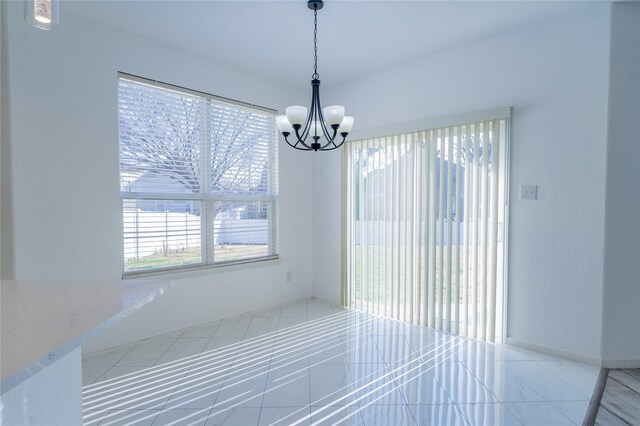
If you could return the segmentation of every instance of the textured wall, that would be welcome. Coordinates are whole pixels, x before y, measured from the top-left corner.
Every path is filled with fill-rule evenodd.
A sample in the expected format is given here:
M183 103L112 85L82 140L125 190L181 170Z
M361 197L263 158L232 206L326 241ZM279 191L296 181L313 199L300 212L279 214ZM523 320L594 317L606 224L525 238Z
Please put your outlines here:
M603 328L602 356L607 366L640 368L640 223L638 219L640 211L640 134L637 129L640 111L640 3L621 2L612 4L609 94L609 117L606 185L607 185L606 205Z
M122 218L119 183L117 116L117 72L122 71L260 105L281 109L307 93L204 58L167 48L64 12L64 1L60 7L64 19L58 31L47 32L34 29L24 21L22 2L5 2L9 75L1 75L10 88L12 168L15 250L15 278L20 280L45 279L117 279L122 273ZM94 349L120 343L311 295L311 231L305 218L311 216L310 181L311 156L280 147L280 261L258 266L176 275L175 285L162 299L138 312L99 338ZM285 282L286 270L292 270L293 281Z
M508 336L521 340L593 357L600 354L603 243L607 113L609 5L592 4L582 7L580 14L561 17L446 51L368 75L333 88L329 94L333 101L344 104L355 117L354 131L507 106L514 106L512 128L510 232L508 315L509 321ZM340 292L340 154L315 156L314 218L315 232L314 294L338 300ZM538 201L519 201L518 196L520 184L538 184Z

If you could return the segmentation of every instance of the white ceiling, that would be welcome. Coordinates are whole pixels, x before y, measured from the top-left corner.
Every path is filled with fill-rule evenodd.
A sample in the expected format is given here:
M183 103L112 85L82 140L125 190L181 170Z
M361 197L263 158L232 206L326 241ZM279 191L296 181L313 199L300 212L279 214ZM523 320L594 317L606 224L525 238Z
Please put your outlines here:
M307 9L305 0L287 1L92 1L62 2L61 15L69 13L106 24L169 46L185 50L302 87L308 86L313 70L313 12ZM326 0L324 9L318 12L319 73L324 86L344 81L374 70L385 68L488 36L589 7L585 3L569 2L504 2L360 1Z

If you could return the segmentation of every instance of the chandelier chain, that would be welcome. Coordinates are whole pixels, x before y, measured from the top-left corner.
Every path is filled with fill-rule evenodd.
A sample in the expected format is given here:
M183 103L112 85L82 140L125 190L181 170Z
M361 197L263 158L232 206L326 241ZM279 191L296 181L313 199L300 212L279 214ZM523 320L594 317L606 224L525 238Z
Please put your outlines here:
M319 77L318 73L317 72L317 7L314 7L314 73L312 77L314 79L318 79Z

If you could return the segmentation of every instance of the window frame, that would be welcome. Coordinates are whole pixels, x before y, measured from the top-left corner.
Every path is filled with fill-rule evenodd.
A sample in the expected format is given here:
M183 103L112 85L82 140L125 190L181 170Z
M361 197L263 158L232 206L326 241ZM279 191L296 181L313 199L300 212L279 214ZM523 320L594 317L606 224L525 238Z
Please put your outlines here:
M118 90L120 90L120 81L126 81L201 98L205 101L205 123L201 149L199 157L206 160L200 163L205 165L200 172L203 184L198 194L183 194L167 192L128 192L120 190L122 227L121 242L122 279L134 278L221 268L232 269L279 260L279 219L278 148L279 139L274 120L278 112L274 109L219 96L118 71L117 78ZM211 193L209 187L210 183L208 178L211 167L210 154L211 146L210 139L211 129L208 123L211 116L211 102L218 102L271 115L273 119L272 131L273 135L268 144L269 179L268 188L269 195L255 195L257 196ZM192 201L201 203L200 230L201 252L201 262L131 270L126 270L125 247L126 230L124 220L124 204L127 200ZM223 261L215 261L214 204L218 202L233 202L237 201L263 202L267 204L267 255ZM119 176L121 176L121 160L120 101L118 100L117 114L118 120L118 157Z

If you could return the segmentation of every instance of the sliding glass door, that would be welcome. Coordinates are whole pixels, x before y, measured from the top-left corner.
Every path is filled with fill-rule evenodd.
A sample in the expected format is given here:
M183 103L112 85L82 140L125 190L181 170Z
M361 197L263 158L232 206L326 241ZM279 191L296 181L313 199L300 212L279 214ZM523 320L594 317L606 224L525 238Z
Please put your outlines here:
M347 257L344 290L347 305L354 309L492 341L501 336L502 324L505 218L505 179L508 117L349 142L344 152L346 168L345 187L347 210L345 229Z

